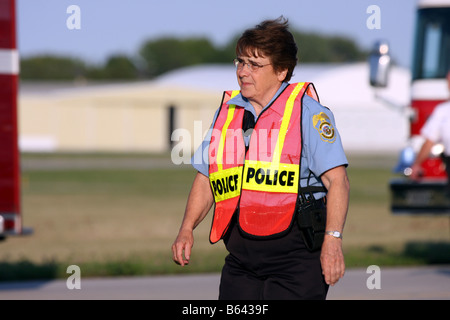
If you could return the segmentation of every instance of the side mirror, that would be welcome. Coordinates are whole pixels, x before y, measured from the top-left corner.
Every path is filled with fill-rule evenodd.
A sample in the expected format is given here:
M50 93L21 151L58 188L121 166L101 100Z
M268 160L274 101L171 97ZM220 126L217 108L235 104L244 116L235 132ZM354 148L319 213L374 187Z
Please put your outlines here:
M389 44L385 41L379 41L375 43L375 44L371 53L369 57L370 73L370 85L374 87L386 87L388 80L388 75L391 62L391 59L389 55Z

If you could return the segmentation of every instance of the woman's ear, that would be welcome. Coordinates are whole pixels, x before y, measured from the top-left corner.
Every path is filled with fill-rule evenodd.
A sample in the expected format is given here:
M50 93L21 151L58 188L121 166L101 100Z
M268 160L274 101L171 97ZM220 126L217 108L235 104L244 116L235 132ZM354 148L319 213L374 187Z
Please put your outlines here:
M277 75L279 81L282 82L285 80L288 70L289 69L285 69L283 70L278 72Z

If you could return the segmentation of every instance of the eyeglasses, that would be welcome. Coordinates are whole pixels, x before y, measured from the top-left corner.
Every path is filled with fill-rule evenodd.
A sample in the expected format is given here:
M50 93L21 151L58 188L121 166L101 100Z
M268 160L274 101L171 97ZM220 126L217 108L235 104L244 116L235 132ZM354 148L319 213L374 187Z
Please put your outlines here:
M262 67L270 65L270 63L263 65L258 64L252 61L246 62L243 60L239 58L235 58L233 61L234 64L237 69L237 70L241 70L244 66L245 65L247 65L248 69L252 72L256 71Z

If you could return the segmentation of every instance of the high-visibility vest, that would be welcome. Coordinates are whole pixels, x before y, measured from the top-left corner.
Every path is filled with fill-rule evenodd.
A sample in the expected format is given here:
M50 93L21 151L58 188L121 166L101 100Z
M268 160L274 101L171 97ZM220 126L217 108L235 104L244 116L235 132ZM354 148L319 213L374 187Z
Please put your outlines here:
M225 91L221 107L213 127L209 150L209 178L215 202L214 215L210 235L210 242L215 243L223 237L228 229L233 215L238 207L238 224L241 230L251 237L260 237L267 238L280 235L289 230L294 217L299 189L301 150L302 146L301 131L302 98L305 93L318 100L316 92L312 83L304 82L288 85L271 106L263 110L256 121L247 151L245 147L242 127L244 115L244 107L227 104L228 100L237 95L240 91Z

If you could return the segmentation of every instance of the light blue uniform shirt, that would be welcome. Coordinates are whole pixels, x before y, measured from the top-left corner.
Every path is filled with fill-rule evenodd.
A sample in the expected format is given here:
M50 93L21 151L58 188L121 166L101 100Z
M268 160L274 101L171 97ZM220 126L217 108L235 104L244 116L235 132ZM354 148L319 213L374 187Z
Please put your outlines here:
M302 101L302 128L303 142L300 171L300 183L301 187L312 186L321 186L323 185L319 177L325 172L340 165L348 166L348 162L344 152L340 136L336 128L335 121L333 114L329 109L325 107L309 96L305 94ZM215 114L211 127L202 143L196 151L191 160L193 167L205 176L209 176L208 152L212 130L218 114L219 108ZM329 139L314 126L313 119L314 115L318 115L323 112L328 116L331 126L334 131L333 139ZM238 95L228 101L227 104L233 104L241 106L252 113L257 121L256 113L254 108L248 100L239 93ZM263 110L270 106L273 101L287 87L288 83L283 83L272 99L263 109ZM319 198L323 196L323 193L317 193L314 197ZM249 142L249 137L244 139L247 146Z

